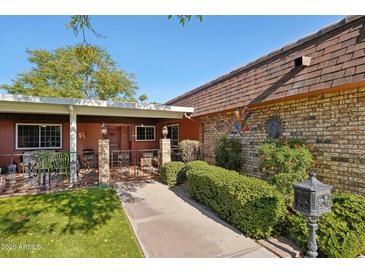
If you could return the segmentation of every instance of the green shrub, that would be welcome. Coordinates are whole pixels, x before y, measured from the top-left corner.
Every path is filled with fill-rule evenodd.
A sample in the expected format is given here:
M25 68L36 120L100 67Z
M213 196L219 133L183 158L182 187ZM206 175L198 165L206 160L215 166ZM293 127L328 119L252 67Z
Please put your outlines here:
M259 167L266 180L277 188L286 198L287 203L291 204L293 197L293 183L299 182L305 180L307 177L308 170L313 162L312 156L310 151L304 144L290 144L275 142L270 143L265 143L259 147L260 160Z
M186 163L193 161L199 160L200 158L200 154L201 154L199 141L186 139L188 140L184 140L179 143L179 152L181 160Z
M264 143L271 144L275 144L278 146L288 146L292 148L294 148L298 146L298 145L303 146L307 146L306 141L307 140L302 139L298 139L292 138L290 139L269 139Z
M196 161L192 161L186 164L184 168L179 172L177 180L177 184L181 184L187 182L187 180L186 173L189 168L197 167L201 167L202 168L205 166L209 166L209 164L207 162L198 160Z
M236 138L229 138L224 134L216 141L214 150L215 158L216 165L226 169L238 171L241 169L242 161L242 146L240 140Z
M166 184L171 187L175 186L176 185L182 181L178 177L181 176L181 172L185 165L183 162L169 162L162 165L161 164L160 173L160 179L162 183Z
M282 195L276 191L274 187L259 179L244 176L234 171L230 171L219 167L209 165L200 162L198 163L190 163L187 167L187 178L189 191L194 199L212 209L220 217L235 226L242 231L248 236L256 238L261 238L268 237L274 233L277 225L282 222L286 208Z
M187 169L192 168L202 168L211 166L207 163L207 162L199 160L197 161L193 161L188 163L186 166Z
M365 199L364 197L348 193L334 192L332 196L332 212L321 217L318 221L319 225L317 242L318 246L318 251L321 257L356 257L361 254L365 254ZM308 230L306 226L306 221L303 215L296 214L287 215L288 232L289 236L294 239L303 250L307 251L308 235Z

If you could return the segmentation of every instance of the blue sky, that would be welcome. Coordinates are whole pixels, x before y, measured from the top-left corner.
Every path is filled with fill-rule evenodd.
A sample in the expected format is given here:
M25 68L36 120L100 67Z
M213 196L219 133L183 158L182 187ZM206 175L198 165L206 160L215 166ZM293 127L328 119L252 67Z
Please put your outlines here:
M317 30L323 26L343 18L343 16L205 16L202 23L195 19L183 27L173 20L168 20L166 16L92 16L93 25L96 31L107 37L98 39L91 34L87 35L88 41L98 45L107 50L118 64L118 68L135 73L139 89L136 94L146 93L150 101L164 102L211 80L225 73L272 51L307 34ZM68 21L69 16L0 16L0 83L9 83L18 73L32 68L27 60L26 49L44 49L51 50L62 46L75 44L81 40L73 35L72 31L65 29L65 25Z

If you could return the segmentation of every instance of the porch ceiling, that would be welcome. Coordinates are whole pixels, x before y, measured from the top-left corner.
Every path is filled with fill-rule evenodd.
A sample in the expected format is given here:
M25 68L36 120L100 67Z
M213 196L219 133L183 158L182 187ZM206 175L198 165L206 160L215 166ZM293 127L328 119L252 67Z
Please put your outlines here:
M23 113L46 114L69 114L71 106L77 115L103 116L126 117L155 118L160 118L179 119L183 118L184 113L192 113L194 108L187 107L169 106L157 104L149 104L131 103L107 101L100 100L80 99L66 98L48 97L28 96L20 95L0 94L0 111L6 113Z

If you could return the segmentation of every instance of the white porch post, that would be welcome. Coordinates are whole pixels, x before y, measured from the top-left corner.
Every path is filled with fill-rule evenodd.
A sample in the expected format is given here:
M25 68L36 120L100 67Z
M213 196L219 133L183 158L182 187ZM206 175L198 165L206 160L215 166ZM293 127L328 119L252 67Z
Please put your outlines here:
M77 116L76 111L73 106L69 106L70 114L70 182L72 187L75 183L77 183Z

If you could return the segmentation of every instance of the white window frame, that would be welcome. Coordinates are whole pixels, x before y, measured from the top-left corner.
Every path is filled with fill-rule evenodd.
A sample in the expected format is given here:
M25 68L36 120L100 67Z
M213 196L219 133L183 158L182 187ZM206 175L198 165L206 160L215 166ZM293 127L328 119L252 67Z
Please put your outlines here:
M136 125L135 128L135 141L140 142L151 142L156 141L156 126L146 125ZM143 140L138 139L137 128L154 128L154 139L152 140L148 139L147 141L147 139L143 139Z
M178 123L174 123L176 124L169 124L165 125L168 127L172 127L177 126L178 130L178 144L180 141L180 128ZM173 146L171 141L171 147L173 148L177 148L180 146Z
M40 123L16 123L15 141L15 145L17 150L38 150L57 149L62 149L63 145L63 126L62 124L58 124ZM35 126L39 126L39 146L37 147L27 147L29 148L18 147L18 126L20 125L26 125ZM58 147L41 147L41 130L42 126L59 126L60 128L60 146Z

